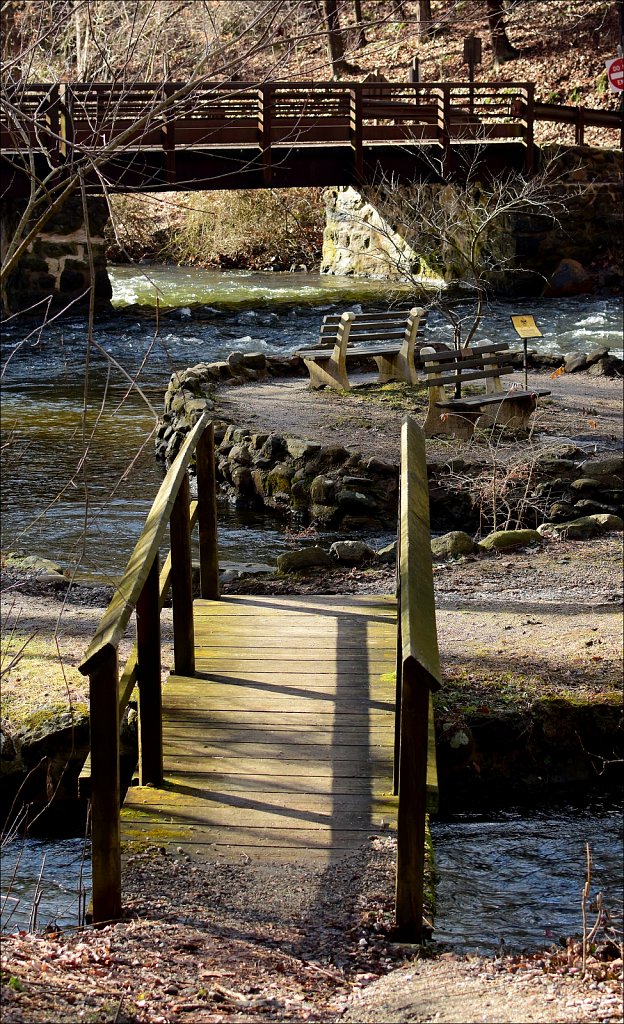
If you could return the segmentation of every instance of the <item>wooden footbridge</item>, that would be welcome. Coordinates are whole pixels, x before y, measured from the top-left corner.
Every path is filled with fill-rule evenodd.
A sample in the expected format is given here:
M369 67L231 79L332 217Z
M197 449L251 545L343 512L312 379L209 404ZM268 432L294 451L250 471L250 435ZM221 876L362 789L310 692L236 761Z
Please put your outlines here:
M370 183L383 174L398 181L435 181L466 173L465 151L478 149L482 167L493 174L512 168L529 172L533 170L535 125L542 120L573 126L576 144L583 144L586 127L597 126L612 130L621 145L622 116L614 112L535 102L533 83L493 82L390 83L386 82L213 82L200 79L188 82L35 84L20 82L6 87L0 115L0 193L5 199L32 196L32 188L61 189L67 181L79 179L91 191L146 191L342 185Z
M205 858L334 861L365 843L370 835L397 831L396 921L401 935L421 937L426 811L435 808L437 789L431 694L440 680L431 565L427 478L423 434L412 420L403 424L397 596L333 596L219 597L213 430L205 415L196 424L163 482L124 575L80 667L90 678L91 751L80 785L91 794L93 921L112 920L122 913L121 844L171 846ZM119 756L119 720L136 688L138 692L139 730L138 784L130 787L121 808ZM160 612L171 589L175 662L169 679L161 686ZM136 647L120 673L117 648L136 609ZM198 524L201 598L192 597L191 529ZM171 550L159 572L159 550L170 523ZM197 500L190 502L188 466L195 457Z

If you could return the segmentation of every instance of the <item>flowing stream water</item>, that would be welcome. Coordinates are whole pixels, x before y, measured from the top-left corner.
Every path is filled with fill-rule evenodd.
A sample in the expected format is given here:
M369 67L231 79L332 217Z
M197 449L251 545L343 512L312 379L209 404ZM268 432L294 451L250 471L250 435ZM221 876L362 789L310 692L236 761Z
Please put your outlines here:
M161 478L161 471L153 457L153 431L170 373L198 362L224 358L233 350L288 354L301 347L316 344L322 315L337 310L387 307L389 300L412 305L405 287L391 290L382 283L310 274L221 272L165 267L120 267L111 269L116 314L96 323L93 345L88 348L84 318L56 320L43 331L25 327L19 319L4 325L2 340L2 406L3 484L1 498L3 548L38 555L95 575L117 574L123 569ZM538 343L545 352L562 352L604 345L621 350L622 302L616 299L584 298L569 300L531 300L529 306L497 302L487 311L479 335L482 339L514 341L509 314L532 311L545 336ZM250 540L258 544L258 562L271 565L284 545L283 524L274 522L250 537L250 523L222 510L221 563L236 564L249 561ZM434 340L448 339L449 325L438 315L431 315L426 328ZM171 306L155 320L155 302ZM136 380L142 394L131 388L125 373Z
M97 322L90 347L83 317L59 319L40 331L17 320L4 325L2 337L2 400L3 484L1 494L2 548L45 557L100 579L122 572L162 476L153 454L153 431L170 373L196 363L224 358L233 350L288 354L316 343L322 317L326 312L386 308L390 300L406 307L414 303L407 290L373 282L308 274L217 272L167 267L111 267L116 314ZM434 840L440 877L436 937L461 948L493 949L502 937L510 945L540 946L551 937L579 931L579 906L584 877L584 842L589 841L597 859L596 882L612 895L621 869L621 815L613 811L567 812L434 822ZM28 927L36 899L38 926L76 924L83 896L78 880L90 874L81 840L30 841L7 844L2 853L3 927ZM612 297L491 303L478 338L516 342L509 318L512 313L533 313L544 335L538 345L546 352L586 351L604 344L621 355L622 301ZM252 550L254 564L270 568L286 543L284 523L219 507L220 561L223 566L245 566ZM449 328L441 317L432 315L426 328L435 340L447 340ZM381 545L391 539L390 534L368 539ZM129 387L128 376L135 378L142 392Z

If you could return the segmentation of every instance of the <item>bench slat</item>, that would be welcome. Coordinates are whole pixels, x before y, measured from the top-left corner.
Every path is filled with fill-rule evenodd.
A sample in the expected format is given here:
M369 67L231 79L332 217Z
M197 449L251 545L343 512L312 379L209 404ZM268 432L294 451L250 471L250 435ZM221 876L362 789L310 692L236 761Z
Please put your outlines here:
M397 311L375 312L369 312L357 314L354 323L365 321L394 321L396 320L405 321L411 310L395 310ZM325 315L322 322L324 324L339 324L341 314L334 313ZM421 319L424 320L424 313Z
M436 401L436 407L447 408L451 408L460 412L463 407L468 409L488 404L499 403L507 399L548 396L552 393L548 390L537 389L528 391L514 389L490 395L473 396L469 396L459 399L453 399L445 401Z
M405 333L405 329L394 329L384 332L377 330L370 331L366 330L352 330L350 334L350 342L355 341L364 343L377 341L384 342L386 341L403 340ZM335 332L323 332L321 336L323 340L326 338L335 338ZM416 336L424 337L422 332L417 332Z
M488 378L495 378L503 374L513 373L517 369L513 366L502 366L489 369L468 369L465 371L450 371L444 376L432 378L427 376L425 383L427 387L451 386L461 383Z
M455 361L462 365L467 365L466 360L482 353L494 353L498 352L505 353L509 352L509 344L505 342L498 343L490 343L479 345L469 349L464 349L459 352L450 349L433 353L427 359L427 361L433 363Z

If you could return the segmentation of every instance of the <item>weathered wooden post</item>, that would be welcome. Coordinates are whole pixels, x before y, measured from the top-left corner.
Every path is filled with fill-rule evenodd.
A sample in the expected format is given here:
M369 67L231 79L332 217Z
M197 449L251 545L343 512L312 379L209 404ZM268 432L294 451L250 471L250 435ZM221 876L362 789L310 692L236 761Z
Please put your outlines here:
M136 610L137 644L137 662L139 697L139 785L148 785L161 786L163 777L162 740L161 644L159 593L159 560L157 555L153 562L137 603Z
M91 770L92 894L92 918L95 923L118 919L121 915L121 870L119 810L120 799L118 672L118 657L116 648L108 646L89 671Z
M435 741L430 737L431 693L440 687L440 670L435 613L430 537L429 498L424 434L413 420L405 418L402 431L400 511L400 632L402 675L400 694L400 745L398 763L398 813L396 891L396 922L400 935L418 942L422 935L428 766L430 759L435 763Z
M218 541L214 445L214 425L210 423L199 441L196 453L196 464L198 507L199 554L200 566L200 592L203 599L218 599L220 595L219 582Z
M170 521L172 611L174 639L174 670L176 674L193 675L195 668L192 579L192 555L190 525L190 492L188 474L185 471L172 509Z

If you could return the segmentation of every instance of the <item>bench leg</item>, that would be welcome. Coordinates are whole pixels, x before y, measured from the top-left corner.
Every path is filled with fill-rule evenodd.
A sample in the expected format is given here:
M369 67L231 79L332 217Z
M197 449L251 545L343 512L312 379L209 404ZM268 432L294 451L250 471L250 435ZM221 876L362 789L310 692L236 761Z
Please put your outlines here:
M303 358L310 375L309 389L317 389L326 386L338 391L350 391L351 387L347 375L330 359L325 360L321 363Z
M417 374L412 360L411 367L409 360L400 352L395 355L390 356L386 355L373 356L378 368L378 382L385 383L393 380L404 381L414 386L418 384Z
M498 405L483 408L476 425L480 428L496 426L506 427L512 429L523 430L528 429L532 415L537 405L537 395L529 395L516 398L506 398Z
M430 408L423 427L425 437L444 436L452 436L467 440L472 437L479 415L478 411L474 412L454 413Z

